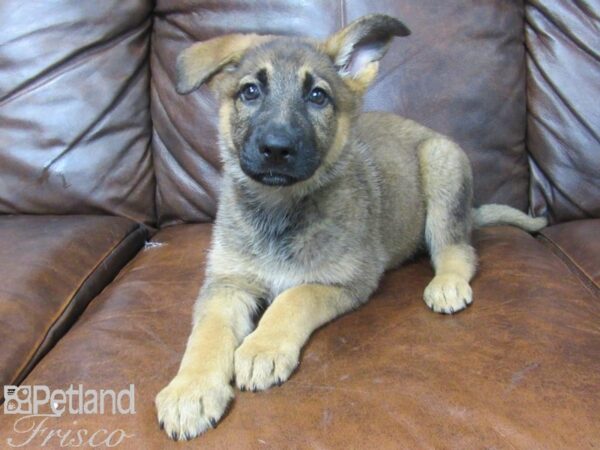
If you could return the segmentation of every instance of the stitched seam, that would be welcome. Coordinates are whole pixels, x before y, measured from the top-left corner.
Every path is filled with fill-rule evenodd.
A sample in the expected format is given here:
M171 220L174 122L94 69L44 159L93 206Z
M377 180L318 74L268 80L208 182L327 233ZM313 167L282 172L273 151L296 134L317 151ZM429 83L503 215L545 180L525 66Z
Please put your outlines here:
M346 0L340 0L340 14L341 28L345 28L347 21L346 4Z

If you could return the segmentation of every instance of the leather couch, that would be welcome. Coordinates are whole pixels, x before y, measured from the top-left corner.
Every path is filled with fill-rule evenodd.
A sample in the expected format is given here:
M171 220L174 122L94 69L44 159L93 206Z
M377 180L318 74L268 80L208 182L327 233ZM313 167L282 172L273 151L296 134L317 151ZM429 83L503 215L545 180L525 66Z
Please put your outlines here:
M122 448L354 448L592 448L600 446L600 93L600 7L596 1L413 0L325 1L278 0L259 2L190 0L131 0L31 2L0 0L0 380L3 385L42 386L61 390L80 383L87 389L121 389L135 385L135 414L65 414L45 419L42 430L23 423L15 428L16 415L0 414L0 447L59 448L67 431L87 430L81 445L121 429L127 436L117 443ZM455 317L430 313L421 295L433 272L425 255L386 275L377 293L366 306L318 330L304 349L298 370L286 384L262 393L237 393L234 404L218 427L191 443L172 443L156 424L153 398L176 372L190 328L192 306L199 289L217 203L220 177L214 100L206 88L182 98L174 90L174 59L191 42L234 31L326 36L349 21L372 11L397 15L414 31L410 37L394 41L363 107L397 112L449 135L466 150L474 167L476 204L502 202L549 219L550 225L535 237L513 227L489 227L473 233L481 264L473 283L475 305Z

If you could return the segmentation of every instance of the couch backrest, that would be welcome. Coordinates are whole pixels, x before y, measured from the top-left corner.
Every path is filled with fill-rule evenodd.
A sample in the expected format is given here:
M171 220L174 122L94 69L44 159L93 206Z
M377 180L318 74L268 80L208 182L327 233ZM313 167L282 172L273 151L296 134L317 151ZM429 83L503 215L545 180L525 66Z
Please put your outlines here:
M59 214L97 213L123 215L149 224L155 221L154 201L155 187L150 148L149 81L148 58L152 3L145 0L113 0L91 1L73 0L43 1L3 0L0 4L0 213Z
M220 182L215 99L205 86L185 98L174 91L174 63L178 53L194 42L234 31L302 35L324 38L359 16L377 11L401 17L414 32L410 37L395 40L365 101L366 110L386 110L410 117L452 137L467 151L474 167L476 204L501 202L549 216L555 222L584 217L600 217L600 107L600 45L598 8L592 2L477 0L404 0L328 1L272 0L259 5L237 1L133 0L30 2L18 0L5 0L0 3L0 213L54 214L99 213L122 215L145 223L165 225L181 222L210 221L215 215Z
M216 103L206 87L184 97L174 93L174 61L179 52L196 41L231 32L250 32L303 35L323 38L359 16L373 12L382 12L400 17L414 31L410 37L395 40L382 65L377 81L366 97L365 108L391 111L412 118L452 137L467 151L474 167L476 203L503 202L525 210L528 206L529 171L525 144L526 121L524 24L522 3L503 0L476 1L472 0L339 1L319 0L307 1L274 0L251 7L250 2L157 0L151 59L152 83L153 150L157 181L157 212L162 225L183 221L206 221L214 217L220 177L216 133Z
M531 207L537 214L546 215L554 222L590 217L600 217L600 1L545 1L535 0L528 2L526 9L527 26L526 31L528 74L527 80L528 96L528 128L527 143L531 160Z

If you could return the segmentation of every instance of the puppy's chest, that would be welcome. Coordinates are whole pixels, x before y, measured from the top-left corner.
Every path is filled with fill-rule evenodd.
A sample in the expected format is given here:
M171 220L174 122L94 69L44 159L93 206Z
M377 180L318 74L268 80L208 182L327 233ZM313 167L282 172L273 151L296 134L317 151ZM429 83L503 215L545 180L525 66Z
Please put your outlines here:
M355 278L357 270L361 264L360 258L356 252L349 252L344 247L342 238L344 231L339 229L335 222L325 220L310 224L296 228L293 224L287 232L280 235L264 237L256 248L253 258L258 276L270 287L273 297L291 287L303 284L344 284Z
M249 269L272 286L274 291L279 291L291 286L303 283L341 283L352 277L360 263L358 252L347 252L356 240L356 227L351 227L348 220L315 203L306 202L285 210L268 210L257 208L244 215L243 226L238 230L236 247L243 253L243 260L249 262Z
M286 265L299 270L316 266L329 258L326 249L334 253L344 232L335 221L315 205L304 204L295 209L284 211L258 211L252 218L250 223L251 229L251 236L249 249L252 257L270 264Z

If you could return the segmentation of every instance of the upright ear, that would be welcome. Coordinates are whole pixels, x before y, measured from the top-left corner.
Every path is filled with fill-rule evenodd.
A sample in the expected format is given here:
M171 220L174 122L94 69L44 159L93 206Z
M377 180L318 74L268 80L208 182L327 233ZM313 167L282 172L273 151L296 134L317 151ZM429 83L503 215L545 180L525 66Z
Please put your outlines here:
M230 34L194 44L180 53L176 63L176 91L180 94L188 94L197 88L219 72L233 69L248 49L273 39L273 36L266 36L254 34Z
M351 88L363 92L376 76L378 68L378 61L385 55L393 36L408 36L411 32L402 22L391 16L380 14L372 14L363 17L353 22L326 40L323 44L323 49L332 59L341 76L347 81Z

